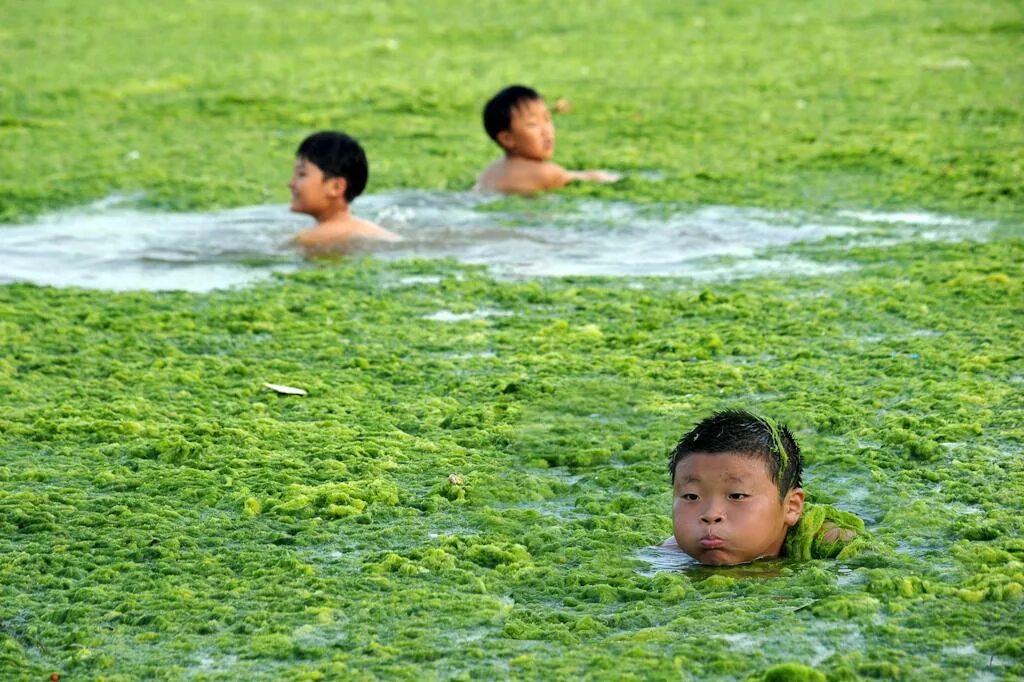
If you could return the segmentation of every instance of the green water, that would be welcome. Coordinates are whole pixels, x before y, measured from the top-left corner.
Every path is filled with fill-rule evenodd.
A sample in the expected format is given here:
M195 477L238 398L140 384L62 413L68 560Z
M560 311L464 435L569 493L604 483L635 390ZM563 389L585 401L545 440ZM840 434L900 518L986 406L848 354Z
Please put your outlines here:
M313 127L342 126L368 143L372 188L465 189L493 153L477 122L479 104L503 83L520 79L573 101L574 112L558 118L560 160L568 165L647 171L615 187L578 187L558 201L502 200L493 210L542 215L580 197L827 210L924 210L995 222L985 241L884 240L786 247L830 274L790 277L784 273L710 284L667 278L497 279L482 268L443 261L340 263L311 268L244 289L205 293L118 293L16 284L0 285L0 671L9 679L414 679L1017 679L1024 675L1024 464L1024 388L1021 196L1022 15L1017 3L875 2L843 7L814 3L381 3L368 7L282 3L17 4L0 32L0 152L0 216L18 221L121 191L142 191L148 207L202 209L281 202L294 145ZM671 533L667 452L696 419L722 407L745 407L789 424L806 454L809 498L858 513L883 550L835 562L772 562L729 569L652 567L645 550ZM263 382L304 387L307 397L277 396Z

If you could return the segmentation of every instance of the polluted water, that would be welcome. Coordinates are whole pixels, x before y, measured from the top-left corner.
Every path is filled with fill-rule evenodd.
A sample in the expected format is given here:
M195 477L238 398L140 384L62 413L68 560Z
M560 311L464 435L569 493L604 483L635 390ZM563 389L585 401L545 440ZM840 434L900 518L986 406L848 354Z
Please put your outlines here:
M522 202L509 209L493 196L467 192L434 192L410 190L363 196L354 206L354 213L401 234L404 241L375 250L373 256L384 260L445 259L486 267L497 278L531 278L573 276L640 277L677 277L700 281L725 280L762 275L819 275L855 267L832 259L823 264L786 249L798 244L834 245L838 250L859 244L896 243L913 239L938 240L984 239L991 224L937 214L842 211L828 215L723 206L686 207L607 201ZM306 261L288 240L311 224L308 217L290 213L284 205L267 205L206 212L178 213L143 211L133 206L139 197L114 197L85 206L45 215L28 224L0 226L0 283L23 281L44 285L112 290L180 290L200 292L240 286L266 279L275 273L325 265Z

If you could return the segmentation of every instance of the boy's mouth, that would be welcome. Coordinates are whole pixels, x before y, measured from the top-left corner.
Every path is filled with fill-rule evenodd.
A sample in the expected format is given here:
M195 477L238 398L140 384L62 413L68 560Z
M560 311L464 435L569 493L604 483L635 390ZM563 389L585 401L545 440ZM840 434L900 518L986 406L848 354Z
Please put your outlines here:
M715 536L705 536L700 539L699 543L703 549L721 549L725 544L724 540Z

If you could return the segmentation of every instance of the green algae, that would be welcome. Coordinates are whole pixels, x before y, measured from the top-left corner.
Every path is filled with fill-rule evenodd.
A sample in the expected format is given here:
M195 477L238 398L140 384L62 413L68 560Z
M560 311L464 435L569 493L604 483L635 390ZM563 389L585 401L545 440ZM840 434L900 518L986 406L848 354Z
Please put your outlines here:
M574 112L559 118L560 160L569 165L660 170L659 179L636 174L614 187L577 187L569 196L778 206L927 207L1004 218L988 243L911 243L793 250L821 263L850 262L859 269L827 277L759 279L699 288L670 279L504 281L449 263L333 263L246 290L204 295L90 292L5 284L0 291L0 666L5 679L146 679L955 679L1024 676L1023 356L1024 250L1020 220L1021 17L1016 4L877 2L855 5L622 3L538 5L435 3L288 7L288 21L264 5L151 3L132 10L86 2L24 5L0 29L0 173L0 217L15 219L119 191L145 190L145 202L170 209L284 200L284 160L310 128L340 126L360 136L370 149L374 187L466 187L494 150L478 129L478 106L500 83L521 79L573 100ZM671 533L664 455L689 424L712 411L740 404L792 427L806 456L809 498L861 517L880 551L713 570L701 567L651 573L635 553ZM437 325L423 319L440 310L512 313ZM559 201L511 199L522 213L562 210ZM263 382L304 387L306 398L272 395Z
M815 504L807 504L797 524L788 532L784 543L783 554L788 558L805 560L814 558L823 559L847 559L871 548L871 543L865 536L864 522L854 514L827 505ZM828 528L823 528L827 524L840 532L830 534Z
M767 416L758 417L771 433L774 449L779 461L778 469L774 474L773 480L777 482L781 482L789 465L789 454L782 440L781 434L778 423L772 418ZM721 340L715 337L714 347L721 347Z
M761 682L826 682L826 676L818 671L800 664L790 663L776 665L765 671L763 675L757 678Z
M613 188L583 185L570 192L588 196L767 206L915 206L959 212L1019 214L1024 168L1019 151L1024 143L1020 5L1009 0L976 4L879 0L851 5L775 0L752 7L738 0L690 5L664 1L507 5L470 2L380 3L369 9L313 0L285 15L275 6L219 0L198 5L159 0L136 12L119 13L99 3L58 0L11 13L0 36L0 87L11 95L0 99L0 219L7 221L106 196L113 190L145 193L145 203L175 210L284 201L293 147L311 130L335 126L353 132L367 147L372 168L370 191L396 187L465 189L496 152L480 126L480 107L492 93L507 82L528 81L552 98L568 97L574 110L558 116L559 160L570 167L613 167L628 174ZM19 172L31 158L33 173Z
M18 679L58 672L87 678L398 677L622 678L729 679L774 674L798 663L832 678L966 679L976 669L1011 678L1024 670L1019 616L1024 590L1024 545L1021 538L1021 330L1006 321L1021 316L1024 242L930 244L927 264L889 247L857 251L860 272L798 280L757 279L703 290L653 278L637 289L602 279L501 282L451 263L340 264L285 277L263 287L207 295L106 293L12 285L0 288L0 433L0 560L2 660ZM660 462L680 432L698 416L738 402L788 422L804 448L811 497L857 514L885 550L828 561L773 561L755 571L694 569L645 575L633 552L670 534L670 495ZM455 301L515 314L441 325L412 322ZM278 396L261 387L264 381L304 387L307 397ZM433 276L431 280L396 290L395 276ZM920 439L937 445L924 461L913 444Z

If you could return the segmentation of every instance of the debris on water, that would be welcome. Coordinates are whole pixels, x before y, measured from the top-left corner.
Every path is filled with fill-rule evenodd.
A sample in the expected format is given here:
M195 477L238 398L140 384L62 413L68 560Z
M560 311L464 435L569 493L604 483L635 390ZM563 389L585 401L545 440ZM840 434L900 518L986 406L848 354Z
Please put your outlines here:
M507 316L512 314L508 311L486 309L479 309L474 311L461 313L448 310L442 310L423 316L423 319L433 321L449 323L485 319L496 316Z
M307 391L301 388L264 382L263 386L277 393L287 395L295 395L304 396L308 395Z

